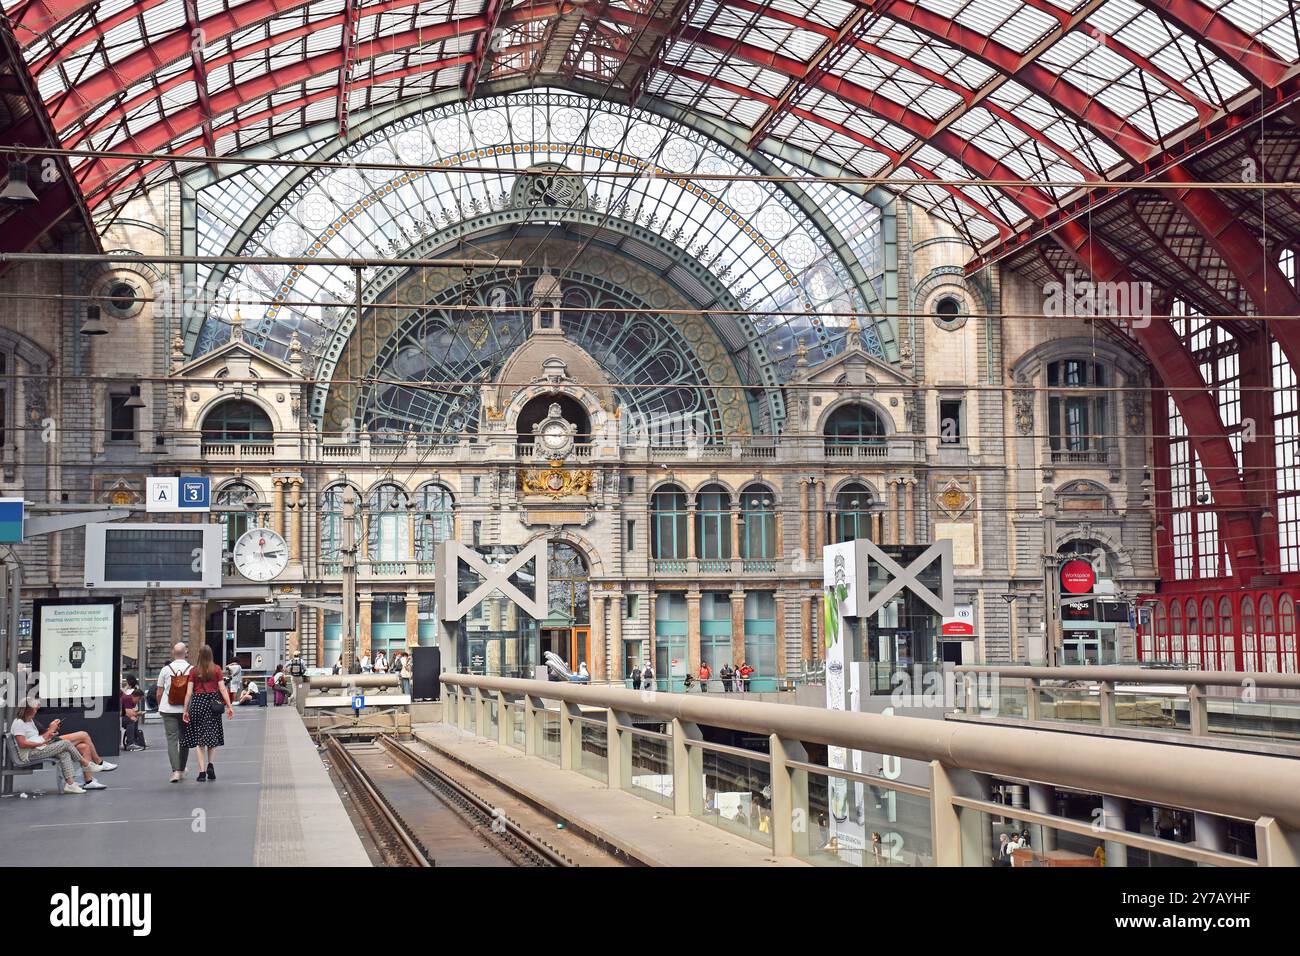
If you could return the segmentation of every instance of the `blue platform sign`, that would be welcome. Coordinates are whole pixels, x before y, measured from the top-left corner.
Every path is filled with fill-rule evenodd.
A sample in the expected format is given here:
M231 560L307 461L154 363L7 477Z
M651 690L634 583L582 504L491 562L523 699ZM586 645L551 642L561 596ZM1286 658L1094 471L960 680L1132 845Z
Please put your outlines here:
M210 479L206 477L149 477L146 482L147 486L146 511L151 512L161 512L210 511Z
M208 511L210 507L210 479L206 477L181 477L179 481L179 510L191 510Z
M23 539L24 513L24 498L0 498L0 543L20 543Z
M356 711L364 710L365 702L364 695L355 695L352 699L352 708Z

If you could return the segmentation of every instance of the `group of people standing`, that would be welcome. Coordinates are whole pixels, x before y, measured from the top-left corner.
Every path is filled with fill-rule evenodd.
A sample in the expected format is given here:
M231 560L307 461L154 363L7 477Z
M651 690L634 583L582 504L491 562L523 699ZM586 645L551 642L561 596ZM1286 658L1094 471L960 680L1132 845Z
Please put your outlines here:
M747 692L754 669L745 660L733 667L730 662L725 662L718 672L716 679L721 682L723 692ZM702 662L699 671L699 681L702 692L708 692L710 681L714 679L712 670L707 662ZM690 686L689 679L686 686Z
M362 674L378 674L395 673L399 676L403 693L409 695L412 689L413 667L411 654L404 650L397 650L390 661L381 648L372 659L368 653L363 653L358 662ZM341 655L332 669L333 674L338 675L344 670Z

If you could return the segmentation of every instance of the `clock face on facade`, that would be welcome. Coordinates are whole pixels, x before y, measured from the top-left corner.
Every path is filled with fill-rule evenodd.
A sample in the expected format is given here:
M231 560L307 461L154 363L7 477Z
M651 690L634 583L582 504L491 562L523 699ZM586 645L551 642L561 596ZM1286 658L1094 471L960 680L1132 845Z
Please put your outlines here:
M535 425L533 430L536 438L536 453L537 457L554 461L564 459L573 449L577 427L563 418L559 403L552 403L547 417Z
M269 528L253 528L241 535L234 545L232 556L235 567L242 576L253 581L269 581L277 577L287 566L287 546L283 537Z
M553 422L546 423L541 435L542 442L551 450L560 450L565 448L569 441L568 431L563 422Z

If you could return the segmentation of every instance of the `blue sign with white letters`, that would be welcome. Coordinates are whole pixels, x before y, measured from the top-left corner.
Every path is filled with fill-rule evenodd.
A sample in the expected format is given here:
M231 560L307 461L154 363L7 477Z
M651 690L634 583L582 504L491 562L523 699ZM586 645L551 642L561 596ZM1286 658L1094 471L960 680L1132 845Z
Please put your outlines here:
M352 698L352 707L355 711L359 711L365 707L365 699L363 695L357 695Z
M179 481L179 489L178 506L180 510L199 510L206 511L210 509L210 479L206 477L181 477Z

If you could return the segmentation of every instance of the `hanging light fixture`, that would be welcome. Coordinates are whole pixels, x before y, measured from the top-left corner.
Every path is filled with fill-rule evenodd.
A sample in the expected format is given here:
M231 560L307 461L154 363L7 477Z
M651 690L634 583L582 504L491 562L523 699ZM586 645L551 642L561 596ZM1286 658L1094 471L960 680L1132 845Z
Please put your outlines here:
M140 386L136 385L130 387L129 397L124 403L124 407L134 409L141 409L146 407L146 403L142 400Z
M36 203L38 198L29 185L29 171L26 162L17 159L8 161L8 179L0 194L0 203L11 206L28 206Z
M107 334L109 330L102 320L100 306L92 305L86 308L86 319L80 329L80 334L88 336L94 336Z

